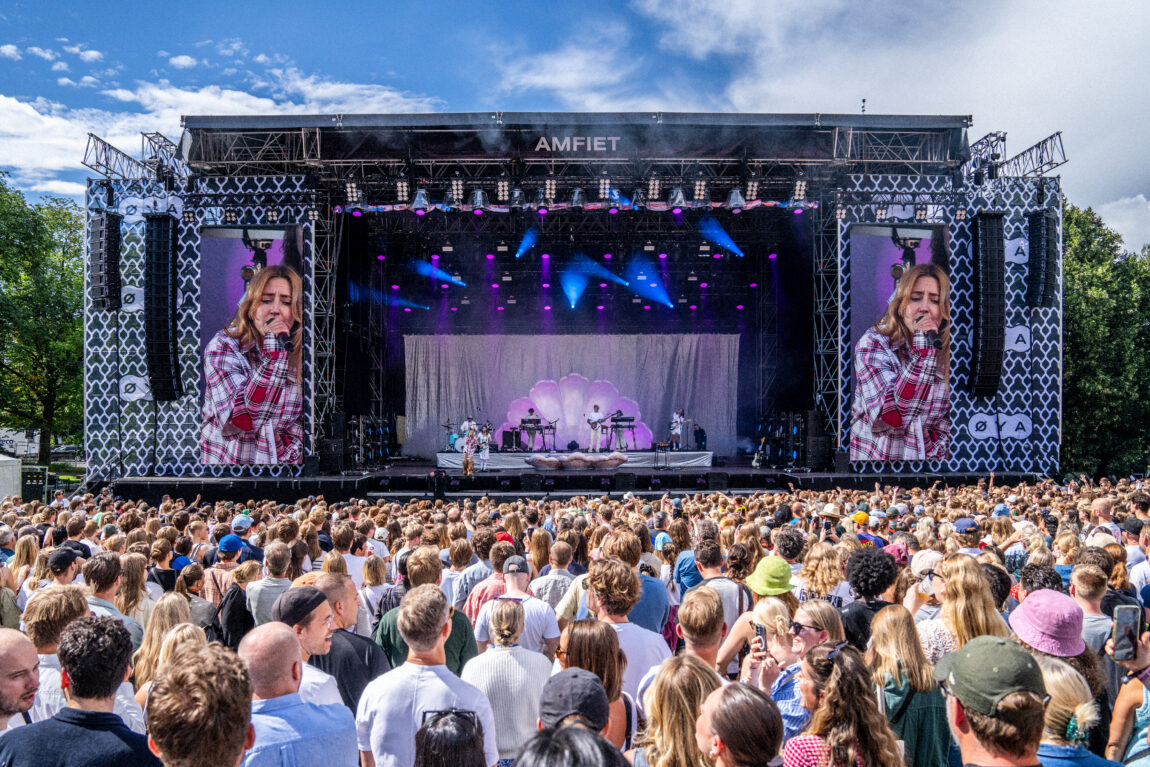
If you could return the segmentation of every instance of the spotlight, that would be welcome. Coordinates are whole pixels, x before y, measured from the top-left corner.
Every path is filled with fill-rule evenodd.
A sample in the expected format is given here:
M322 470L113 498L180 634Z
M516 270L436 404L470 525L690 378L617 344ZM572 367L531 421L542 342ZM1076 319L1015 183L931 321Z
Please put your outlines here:
M674 215L679 215L686 204L685 196L681 187L676 186L671 190L668 200L668 206Z
M661 183L657 176L653 176L648 180L647 191L647 199L658 199L660 196L660 189Z
M238 221L238 214L236 210L231 208L224 209L223 219L225 223L232 224L236 224Z
M187 224L191 224L195 222L196 216L194 209L186 208L182 212L182 217L183 223Z
M269 222L274 223L278 222L280 217L280 213L278 209L272 208L266 211L266 215Z
M398 202L402 203L407 201L409 194L409 182L403 178L399 178L396 183L396 194Z
M748 180L747 184L746 199L757 199L759 182L756 180Z
M631 197L631 208L634 210L638 210L645 206L646 202L646 192L641 188L637 188L633 190Z
M956 209L955 214L955 219L959 221L965 220L967 216L967 209L963 206L961 206ZM186 210L185 213L186 216Z
M241 278L245 283L249 282L255 275L257 270L255 266L251 264L245 264L241 269Z
M481 189L475 189L471 195L471 202L472 212L476 215L482 215L488 203L487 195L485 191Z
M520 209L526 207L527 205L526 197L524 192L521 188L517 187L510 191L510 207L513 209Z
M546 199L550 200L554 200L555 198L557 187L557 182L553 174L551 174L545 179L544 188Z
M426 214L431 205L430 199L426 188L419 187L416 191L411 207L419 217Z
M841 205L837 205L835 211L835 215L836 219L840 220L844 220L846 217L846 208Z
M699 179L694 182L694 199L697 201L702 201L707 193L707 183L705 179Z
M536 192L534 204L538 214L541 216L545 216L548 211L546 194L544 188L539 188Z
M509 195L510 183L504 174L497 180L496 187L497 200L501 202L507 202Z
M746 202L739 188L736 187L731 189L727 199L726 206L729 209L735 214L741 213L745 207Z
M570 207L573 209L581 210L584 206L585 202L585 191L581 188L576 188L572 191Z
M319 218L319 210L315 208L309 208L307 211L307 217L310 222L316 222Z
M927 217L928 210L926 205L916 205L914 212L914 217L916 221L925 221Z
M463 180L458 171L456 171L450 183L450 187L452 195L456 200L461 200L464 195L464 185Z
M359 200L360 194L357 183L354 181L349 181L345 183L345 190L347 202L354 203Z
M875 213L877 221L878 220L886 219L888 216L888 205L885 203L881 203L877 205Z
M806 199L807 181L800 179L796 180L792 195L792 199L796 202L800 202Z
M599 199L607 199L610 197L611 187L610 180L605 171L604 171L599 180Z

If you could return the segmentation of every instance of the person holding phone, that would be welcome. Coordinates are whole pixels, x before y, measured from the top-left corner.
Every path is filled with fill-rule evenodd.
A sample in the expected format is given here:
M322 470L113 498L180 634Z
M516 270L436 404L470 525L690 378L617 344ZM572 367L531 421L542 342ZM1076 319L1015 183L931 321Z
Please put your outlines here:
M950 313L949 280L944 270L932 262L910 267L901 278L882 318L861 337L853 353L856 382L852 408L850 443L850 461L872 461L946 459L949 455L950 411L948 382L950 351Z
M201 432L201 460L206 464L301 464L303 459L302 398L301 392L302 342L299 320L302 316L301 279L294 269L281 265L266 266L254 274L232 320L208 342L204 355L206 385Z

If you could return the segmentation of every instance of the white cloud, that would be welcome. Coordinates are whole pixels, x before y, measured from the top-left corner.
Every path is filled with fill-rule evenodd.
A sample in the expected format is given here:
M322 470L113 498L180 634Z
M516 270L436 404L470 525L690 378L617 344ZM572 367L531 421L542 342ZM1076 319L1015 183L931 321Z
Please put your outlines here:
M240 56L245 58L249 53L248 49L240 38L227 38L219 42L216 46L216 50L221 56L230 57Z
M15 60L20 60L22 57L19 49L16 45L9 44L0 45L0 57Z
M161 58L167 58L171 55L168 51L164 50L161 50L157 52L157 56Z
M186 69L195 67L198 63L195 58L187 55L177 55L169 58L168 63L171 66L177 69Z
M85 87L95 87L99 82L96 77L90 76L81 77L80 84Z
M76 197L81 196L85 193L86 188L83 183L58 180L45 180L32 183L24 187L29 191L47 194Z
M102 52L95 50L84 50L79 53L80 59L85 62L90 63L102 60L104 55Z
M71 71L67 63L63 61L56 61L52 66L50 70L58 72L66 72Z
M254 57L253 62L261 64L268 64L272 63L270 58L265 54L261 53ZM14 46L3 46L6 48Z
M1150 243L1150 201L1144 193L1098 205L1095 210L1109 226L1121 234L1127 248L1132 251L1139 251Z
M59 86L76 87L78 86L78 83L67 77L61 77L57 79L57 83Z
M25 49L28 54L34 55L48 61L54 61L59 55L54 51L50 49L44 49L37 46L31 46Z

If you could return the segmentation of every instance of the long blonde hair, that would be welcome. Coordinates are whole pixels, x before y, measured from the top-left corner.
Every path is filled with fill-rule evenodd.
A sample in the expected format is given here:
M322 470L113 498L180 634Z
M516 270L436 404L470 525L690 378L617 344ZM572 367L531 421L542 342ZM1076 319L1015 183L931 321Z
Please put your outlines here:
M919 278L926 277L934 278L938 282L940 297L940 318L938 335L942 345L937 355L937 371L942 380L946 382L949 364L950 348L950 281L945 271L938 265L929 262L915 265L906 270L898 282L887 309L874 328L879 333L887 337L892 347L904 344L909 347L913 339L913 330L906 325L902 317L903 310L909 302L915 284Z
M278 278L285 279L289 284L292 295L292 313L293 321L300 324L290 334L295 349L289 354L289 365L296 376L298 382L302 365L302 283L297 271L283 264L266 266L258 270L249 282L247 290L237 309L236 313L224 330L225 334L239 341L241 346L246 349L260 344L264 336L263 330L257 327L253 319L267 285L273 279Z
M764 627L769 634L785 636L789 631L789 625L793 616L792 612L785 602L775 597L764 597L757 602L753 609L752 618L753 623Z
M1051 741L1060 745L1077 745L1085 739L1073 741L1067 736L1072 716L1075 721L1075 730L1083 736L1098 723L1099 711L1089 684L1082 674L1067 662L1038 653L1035 658L1040 667L1047 692L1050 697L1044 712L1044 723L1043 740Z
M176 626L182 623L191 623L189 601L181 595L171 592L163 596L156 605L152 612L140 647L133 656L132 661L136 690L153 679L158 666L161 648L168 633Z
M122 573L121 578L121 586L114 598L115 607L123 614L131 617L143 600L148 598L145 586L147 574L148 559L143 554L129 553L120 556Z
M721 686L721 681L714 669L694 655L682 654L664 662L644 696L645 709L648 719L646 731L637 746L644 749L647 760L652 767L710 767L710 759L699 750L695 736L695 726L702 704L709 694Z
M926 692L934 689L936 685L932 676L932 667L924 654L913 618L909 611L901 605L891 605L880 610L875 615L871 625L872 642L866 656L867 664L871 669L875 684L881 688L885 685L885 677L889 674L896 684L908 683L917 692Z
M968 554L955 553L945 556L939 566L939 573L945 581L941 618L954 637L959 650L971 639L985 635L1004 637L1009 636L1009 630L995 607L989 584L980 564Z
M841 554L836 547L828 543L819 541L811 545L798 576L805 581L805 592L808 600L829 598L834 589L844 580Z

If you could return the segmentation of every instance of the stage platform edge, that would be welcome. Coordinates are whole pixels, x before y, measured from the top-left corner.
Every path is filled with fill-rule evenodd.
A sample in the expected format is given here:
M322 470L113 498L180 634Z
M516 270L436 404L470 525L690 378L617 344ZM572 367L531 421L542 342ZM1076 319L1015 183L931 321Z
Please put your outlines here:
M619 454L627 456L627 461L618 467L594 467L583 469L557 470L537 469L525 461L533 455L549 457L560 457L572 454L564 452L535 453L525 452L506 452L492 453L487 463L489 470L530 472L537 471L558 471L575 473L628 471L636 469L662 469L709 468L714 464L713 453L708 451L674 451L668 452L636 451ZM463 453L459 452L438 452L436 456L436 467L449 470L462 470ZM584 453L590 457L602 457L611 453ZM480 462L476 456L476 467Z

